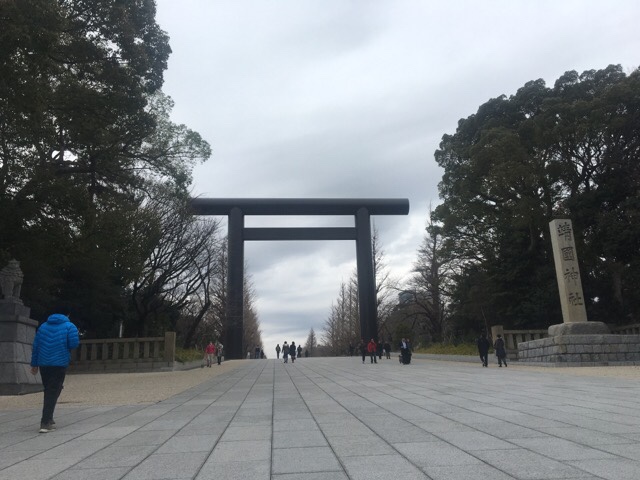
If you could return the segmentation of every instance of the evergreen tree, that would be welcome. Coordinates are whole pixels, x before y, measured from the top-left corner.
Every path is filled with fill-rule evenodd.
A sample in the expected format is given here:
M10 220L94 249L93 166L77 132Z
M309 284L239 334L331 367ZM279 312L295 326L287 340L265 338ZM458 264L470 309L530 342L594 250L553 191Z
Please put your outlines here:
M63 300L75 307L74 321L99 335L115 335L120 321L130 322L132 316L127 291L143 274L145 259L158 247L150 241L156 221L146 207L154 184L163 184L178 198L186 198L194 163L210 157L210 147L200 136L183 125L175 125L168 119L173 102L160 91L170 49L167 36L155 21L155 2L147 1L136 2L43 0L17 1L0 2L0 152L0 264L12 257L20 260L25 279L22 295L36 318L44 318L53 304ZM171 312L172 321L183 312Z
M482 105L474 115L460 121L454 135L444 135L435 158L445 172L439 186L442 203L436 208L435 219L442 223L442 233L450 253L460 262L461 270L453 296L454 314L462 323L486 309L491 322L514 327L545 327L561 320L548 223L554 218L569 217L573 221L589 319L610 322L623 322L640 315L639 275L640 227L636 220L640 211L640 94L640 70L625 76L620 66L610 66L603 70L565 73L550 89L543 80L529 81L511 97L501 96Z

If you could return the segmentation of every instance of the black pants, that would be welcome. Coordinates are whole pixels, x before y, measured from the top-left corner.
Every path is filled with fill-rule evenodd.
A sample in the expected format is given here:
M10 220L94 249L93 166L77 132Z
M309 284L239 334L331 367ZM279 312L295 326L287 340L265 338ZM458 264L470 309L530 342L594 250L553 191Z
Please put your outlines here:
M488 352L480 352L479 355L481 359L481 361L483 365L484 366L488 365Z
M411 358L411 352L407 349L401 349L401 355L402 363L405 364L410 364Z
M66 367L54 366L40 366L39 368L44 388L44 398L41 422L43 424L49 424L53 419L53 415L57 401L62 390L66 374Z

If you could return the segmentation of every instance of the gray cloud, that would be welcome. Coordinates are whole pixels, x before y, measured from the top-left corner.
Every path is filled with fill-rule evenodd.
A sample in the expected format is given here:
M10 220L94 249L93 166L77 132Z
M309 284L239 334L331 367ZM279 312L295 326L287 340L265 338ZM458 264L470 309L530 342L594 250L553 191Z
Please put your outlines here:
M410 216L374 218L392 275L406 276L422 239L429 205L437 205L441 172L432 157L443 134L454 132L459 119L474 113L489 98L513 93L527 81L543 77L550 84L567 70L599 69L616 62L631 70L639 65L640 38L635 33L640 4L624 0L611 4L594 0L520 2L509 0L489 2L395 0L391 2L347 2L343 0L281 0L277 2L212 0L158 0L158 22L170 34L172 50L164 89L176 102L173 119L201 133L213 146L213 158L194 172L196 194L213 197L407 197L411 203ZM272 356L276 341L304 341L312 325L319 335L342 280L346 281L355 267L355 247L344 242L271 242L246 244L246 257L258 297L257 304L267 353ZM247 218L251 225L288 225L351 225L352 219L327 219Z

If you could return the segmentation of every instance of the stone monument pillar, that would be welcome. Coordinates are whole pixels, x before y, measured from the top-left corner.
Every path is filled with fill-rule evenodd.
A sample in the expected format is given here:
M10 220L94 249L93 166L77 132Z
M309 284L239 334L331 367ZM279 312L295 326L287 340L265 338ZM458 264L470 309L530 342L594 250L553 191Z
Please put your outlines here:
M582 287L571 221L566 219L558 219L550 222L551 240L561 304L563 319L563 323L580 322L588 321L584 304Z
M16 395L42 391L41 379L39 374L35 376L30 373L30 366L32 345L38 322L29 318L30 309L24 306L19 297L22 284L23 275L17 260L11 260L7 266L0 271L0 395Z
M549 326L549 336L577 334L604 334L609 333L608 327L603 322L588 322L585 306L571 219L557 219L550 222L550 232L563 318L563 324Z

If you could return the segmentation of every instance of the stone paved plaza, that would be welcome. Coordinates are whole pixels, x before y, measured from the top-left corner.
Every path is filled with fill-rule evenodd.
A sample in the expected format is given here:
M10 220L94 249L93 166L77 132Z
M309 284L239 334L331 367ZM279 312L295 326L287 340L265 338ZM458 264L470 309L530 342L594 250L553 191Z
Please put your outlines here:
M483 368L478 364L419 360L402 367L394 358L371 365L356 358L304 358L286 365L276 360L237 361L238 366L168 399L151 405L83 406L60 404L56 411L57 431L38 435L40 408L3 410L0 414L0 479L129 480L157 479L328 480L424 479L447 480L640 479L640 385L637 380L576 375L525 368Z

